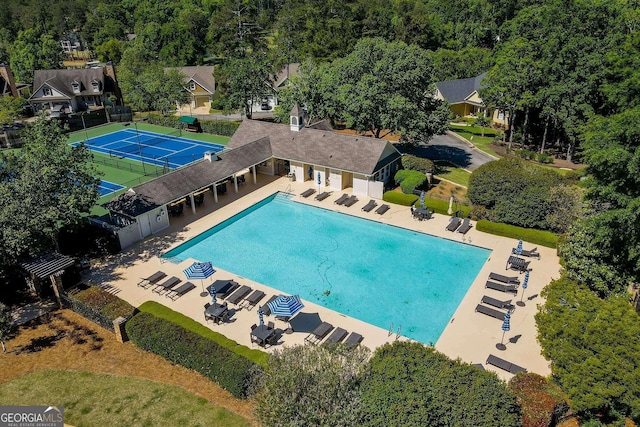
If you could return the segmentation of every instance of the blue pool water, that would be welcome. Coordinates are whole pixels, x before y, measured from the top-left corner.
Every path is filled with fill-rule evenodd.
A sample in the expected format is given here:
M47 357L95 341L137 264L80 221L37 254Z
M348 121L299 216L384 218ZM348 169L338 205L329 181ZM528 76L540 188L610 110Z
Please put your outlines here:
M272 196L163 255L179 262L191 258L201 261L211 261L215 266L277 289L286 294L295 294L330 309L386 329L393 323L396 329L401 325L401 334L426 344L435 344L465 294L490 254L489 250L298 203L279 196Z

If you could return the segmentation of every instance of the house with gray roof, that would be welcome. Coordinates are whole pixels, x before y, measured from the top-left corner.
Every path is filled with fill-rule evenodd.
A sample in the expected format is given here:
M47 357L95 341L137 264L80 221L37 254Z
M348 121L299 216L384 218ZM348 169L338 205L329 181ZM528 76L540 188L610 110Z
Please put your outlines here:
M215 79L213 74L214 70L214 66L188 66L184 67L166 68L166 70L173 69L179 70L184 76L185 89L190 95L190 104L192 108L205 107L209 107L215 93L216 88Z
M96 107L104 107L106 102L112 95L116 97L116 103L121 103L122 96L117 81L113 64L109 63L105 66L80 69L36 70L34 74L33 93L28 100L35 112L44 109L69 113L73 113Z
M226 149L217 153L209 152L200 160L134 187L103 205L110 213L111 222L123 229L119 232L122 248L170 226L169 207L182 204L187 198L193 214L196 210L195 196L211 192L216 203L222 189L229 183L237 193L239 183L247 180L255 185L258 173L269 175L286 175L292 180L300 182L309 181L323 191L340 191L350 187L355 195L381 199L384 191L384 184L393 177L399 166L401 155L390 142L374 138L339 134L332 131L304 127L302 114L295 107L292 112L290 125L250 120L244 120L229 142Z
M487 107L479 95L479 91L482 86L482 80L487 76L486 72L478 76L470 78L438 82L436 84L436 99L441 99L447 101L454 116L461 117L476 116L482 114L489 116L493 116L493 121L501 124L505 124L505 115L504 111L497 110L492 112L488 111Z

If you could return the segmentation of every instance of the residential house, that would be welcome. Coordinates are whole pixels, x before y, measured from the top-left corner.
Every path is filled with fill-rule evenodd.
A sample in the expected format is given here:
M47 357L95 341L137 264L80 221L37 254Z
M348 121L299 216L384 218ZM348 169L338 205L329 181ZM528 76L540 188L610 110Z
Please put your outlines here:
M499 110L489 111L488 107L485 105L479 95L479 91L482 86L482 81L486 76L487 72L478 76L470 78L439 82L436 83L436 99L440 99L445 100L449 103L451 111L455 116L460 117L478 116L480 113L492 117L493 122L504 125L506 123L504 110Z
M33 93L28 100L36 112L43 109L64 113L73 113L86 110L89 108L104 107L112 95L116 97L116 104L121 104L122 96L117 80L113 63L108 63L103 67L96 67L81 69L36 70L34 74Z
M267 86L266 84L265 93L262 99L257 99L252 106L252 112L259 112L272 111L278 103L278 94L281 90L289 85L290 77L299 75L299 63L286 64L277 74L270 76L270 81Z
M289 126L281 124L252 120L244 120L227 145L226 149L218 153L207 152L202 159L134 187L103 205L110 213L111 223L120 227L118 233L123 248L170 226L169 206L180 205L188 198L192 213L196 212L195 196L210 192L217 203L221 187L230 182L238 193L238 182L257 182L257 173L269 175L287 175L290 179L302 182L309 181L323 191L339 191L350 187L354 195L382 199L385 183L394 176L399 167L401 155L391 143L385 140L337 133L330 131L305 127L301 112L297 107L292 110Z
M178 69L184 76L185 89L190 95L190 106L192 109L206 107L206 113L210 108L211 102L216 91L215 79L213 75L214 70L214 66L189 66L185 67L166 68L165 70Z

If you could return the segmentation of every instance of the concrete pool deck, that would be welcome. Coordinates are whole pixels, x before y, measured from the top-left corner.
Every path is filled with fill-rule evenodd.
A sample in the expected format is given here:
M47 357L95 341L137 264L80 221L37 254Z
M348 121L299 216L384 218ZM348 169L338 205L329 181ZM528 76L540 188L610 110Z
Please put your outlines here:
M408 207L394 205L383 215L360 210L370 200L363 198L349 208L332 203L343 193L351 194L351 189L334 193L324 201L318 202L314 197L302 198L299 194L309 188L315 188L311 181L304 183L291 183L288 179L258 175L258 183L253 185L250 178L235 194L232 190L221 198L217 205L209 194L195 216L188 210L180 218L172 218L170 228L141 242L93 267L90 280L136 306L150 300L156 301L188 316L239 343L251 347L250 326L258 321L257 308L236 307L230 304L233 314L228 322L218 325L205 322L203 314L204 305L211 297L200 297L202 284L198 281L191 281L198 287L175 301L137 286L139 280L159 270L186 281L182 271L192 263L191 259L175 264L159 257L168 250L199 234L276 192L288 190L295 194L292 200L461 242L491 249L492 253L457 308L435 346L438 351L468 363L480 363L506 380L512 377L510 373L485 364L490 353L544 376L551 374L549 364L540 353L534 316L543 300L539 295L544 286L559 275L560 265L555 249L537 247L542 259L531 259L529 284L524 293L525 307L517 306L511 317L511 329L505 335L506 350L500 351L495 347L502 339L501 321L474 311L484 295L503 300L520 301L523 291L520 287L516 296L486 289L485 284L491 271L516 277L517 272L505 270L505 263L517 241L480 232L473 228L465 235L445 231L450 217L437 214L430 221L413 220ZM304 339L320 319L364 337L362 344L372 349L396 339L398 326L403 327L401 318L392 326L391 332L303 300L305 307L302 311L304 315L293 321L295 332L282 334L277 344L265 349L268 353L287 345L304 344ZM232 279L265 292L264 304L271 295L279 295L280 291L220 269L211 260L217 272L203 283L205 287L216 279ZM272 320L278 329L287 330L288 325L265 315L265 323ZM429 322L429 313L424 313L425 322ZM530 250L533 245L525 243L524 248Z

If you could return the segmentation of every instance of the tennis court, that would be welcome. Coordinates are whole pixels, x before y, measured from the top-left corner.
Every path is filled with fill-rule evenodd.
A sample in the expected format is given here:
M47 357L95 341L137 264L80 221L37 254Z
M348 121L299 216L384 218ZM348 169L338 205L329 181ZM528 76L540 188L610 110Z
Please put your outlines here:
M99 187L100 198L101 197L113 193L122 189L125 188L123 185L116 184L108 181L101 180Z
M185 165L203 157L203 153L207 151L221 151L225 146L217 144L202 142L181 137L176 134L169 134L165 135L143 130L136 130L127 128L88 139L86 145L90 150L100 152L114 157L125 158L174 169ZM79 141L71 144L78 145Z

